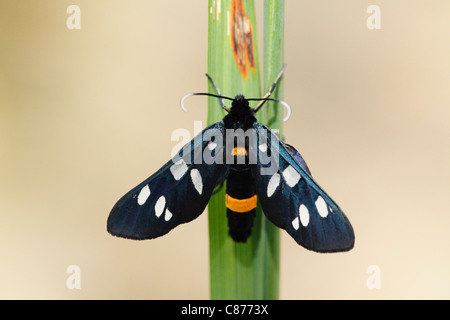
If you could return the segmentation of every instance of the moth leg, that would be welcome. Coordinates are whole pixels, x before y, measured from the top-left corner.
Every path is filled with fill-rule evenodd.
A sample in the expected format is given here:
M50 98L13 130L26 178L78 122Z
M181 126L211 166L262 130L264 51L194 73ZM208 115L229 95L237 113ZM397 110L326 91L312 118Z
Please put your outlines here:
M211 76L207 73L204 75L206 75L208 79L211 83L215 89L217 94L220 96L222 96L221 95L220 91L218 87L213 80ZM224 104L223 99L219 97L219 101L222 108L228 112L229 112L229 108L227 108Z
M222 187L223 189L224 183L223 181L221 184L214 189L212 195L214 195L221 191Z
M262 99L264 99L269 98L275 89L276 87L276 85L284 73L286 68L286 64L283 65L283 66L269 90L264 96ZM257 112L262 106L266 101L267 100L261 100L257 107L255 108L255 112Z

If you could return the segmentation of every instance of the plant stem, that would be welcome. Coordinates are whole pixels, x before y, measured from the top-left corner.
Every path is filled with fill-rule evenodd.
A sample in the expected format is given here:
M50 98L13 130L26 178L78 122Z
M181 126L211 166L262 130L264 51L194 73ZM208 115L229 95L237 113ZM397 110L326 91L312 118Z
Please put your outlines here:
M209 215L210 262L210 291L212 299L277 299L279 278L279 230L267 220L259 206L250 238L244 243L236 243L228 235L228 229L225 204L225 186L211 198L208 209ZM245 94L247 98L261 97L259 64L257 47L255 6L253 0L209 0L208 7L208 71L220 89L223 96L233 96L239 93ZM268 89L283 64L282 40L283 36L283 21L284 1L264 1L265 10L264 47L264 89ZM251 67L251 57L246 56L244 73L242 60L237 59L233 53L233 27L239 28L242 24L235 26L233 21L238 21L250 22L251 28L253 67ZM281 123L277 106L264 106L259 121L272 127ZM220 107L218 99L208 97L208 124L220 121L226 115ZM208 92L215 93L213 86L208 82ZM274 93L279 98L281 90L280 86ZM243 8L243 11L236 10L237 7ZM249 31L245 28L240 30Z

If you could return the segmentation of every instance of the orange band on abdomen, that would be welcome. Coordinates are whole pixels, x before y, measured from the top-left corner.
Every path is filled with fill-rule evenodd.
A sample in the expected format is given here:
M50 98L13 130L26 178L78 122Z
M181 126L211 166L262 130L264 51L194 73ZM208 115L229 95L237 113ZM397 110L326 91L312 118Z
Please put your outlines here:
M256 194L253 196L249 198L245 199L236 199L226 194L226 207L232 211L242 213L250 211L255 208L256 208L257 204L257 198Z

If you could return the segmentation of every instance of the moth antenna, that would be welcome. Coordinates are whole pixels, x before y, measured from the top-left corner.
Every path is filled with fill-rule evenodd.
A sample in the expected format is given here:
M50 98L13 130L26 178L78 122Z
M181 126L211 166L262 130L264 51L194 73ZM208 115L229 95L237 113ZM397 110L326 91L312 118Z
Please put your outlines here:
M219 98L219 102L221 106L225 111L230 112L230 109L224 105L223 99L234 100L233 98L222 96L220 91L218 87L215 83L211 76L207 73L205 75L211 83L215 89L217 93L217 95L208 93L191 93L187 94L181 98L180 102L180 106L183 111L187 113L187 109L184 106L184 100L189 97L195 95L205 95Z
M279 100L275 101L281 104L286 108L287 112L286 116L283 118L283 122L285 122L290 118L291 114L291 108L285 101L281 100Z
M289 105L289 104L282 100L271 98L254 98L248 99L246 100L250 101L258 101L260 100L265 102L266 101L273 101L281 104L285 107L287 111L287 115L283 118L283 122L285 122L290 118L291 114L291 108ZM253 111L256 113L259 108L257 108ZM262 105L261 101L258 105Z
M189 97L195 95L194 93L190 93L185 95L181 98L180 103L180 105L181 109L185 112L187 112L187 110L184 106L184 100Z
M196 95L202 95L216 97L222 99L235 100L232 98L214 94L206 93L189 93L185 95L180 99L180 105L181 109L185 112L187 112L187 110L184 105L184 100L189 97ZM224 106L222 106L223 109L228 112L230 111L230 109Z

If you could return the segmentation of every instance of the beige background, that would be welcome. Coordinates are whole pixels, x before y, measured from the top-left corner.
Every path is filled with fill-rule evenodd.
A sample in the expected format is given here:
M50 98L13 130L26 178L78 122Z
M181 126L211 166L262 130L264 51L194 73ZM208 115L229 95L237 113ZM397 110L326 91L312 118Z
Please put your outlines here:
M205 90L207 54L207 1L23 1L1 0L0 8L0 298L49 298L53 299L130 298L164 299L169 298L207 299L209 295L207 215L176 229L161 239L139 242L118 239L106 234L106 219L114 203L128 190L156 170L169 159L171 148L177 143L170 140L171 133L178 128L193 130L193 121L206 119L206 99L192 97L188 114L178 107L179 98L186 93ZM285 125L287 141L300 149L315 177L348 214L357 235L355 250L344 254L316 254L299 247L286 233L282 232L280 295L282 299L371 299L450 298L450 202L449 138L450 134L450 1L440 1L302 1L286 0L285 99L293 108L293 115ZM68 30L66 8L74 2L81 7L81 30ZM366 9L371 3L381 6L381 30L368 30ZM66 267L73 264L81 267L81 290L68 290ZM381 269L381 290L368 290L366 268L375 264ZM258 20L259 41L262 40L262 20ZM257 0L259 18L262 18L262 1Z

